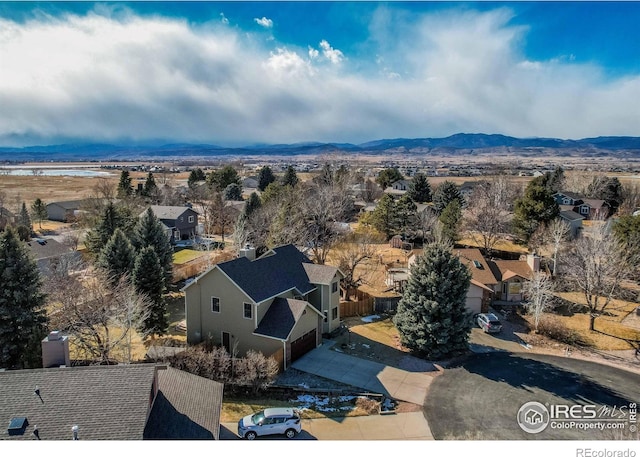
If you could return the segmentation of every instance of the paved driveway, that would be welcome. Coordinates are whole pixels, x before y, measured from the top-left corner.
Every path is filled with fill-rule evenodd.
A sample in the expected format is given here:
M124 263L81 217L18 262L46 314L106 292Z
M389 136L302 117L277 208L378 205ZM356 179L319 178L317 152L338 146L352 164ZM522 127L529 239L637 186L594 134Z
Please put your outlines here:
M302 432L296 436L295 440L434 440L422 411L389 415L378 415L338 418L304 419L302 426ZM238 440L236 423L222 423L220 430L220 440ZM280 440L287 439L282 436L271 436L259 438L265 440Z
M311 351L291 365L295 369L361 388L366 391L380 393L394 399L408 402L420 405L424 404L427 390L437 371L433 365L428 365L432 371L424 371L414 372L384 365L380 363L367 360L347 355L330 349L332 342L326 341L322 346Z

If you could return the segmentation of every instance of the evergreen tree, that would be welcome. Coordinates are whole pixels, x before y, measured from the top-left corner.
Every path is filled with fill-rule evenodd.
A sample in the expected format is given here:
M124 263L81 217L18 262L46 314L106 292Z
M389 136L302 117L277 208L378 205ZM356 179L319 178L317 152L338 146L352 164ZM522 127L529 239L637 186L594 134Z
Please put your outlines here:
M127 219L111 201L105 207L102 214L95 227L88 232L85 243L89 251L95 255L99 254L114 233L117 228L127 231L130 225Z
M149 317L142 324L142 331L146 334L165 334L168 326L167 307L163 298L163 294L165 290L165 281L163 269L159 259L153 247L147 246L142 249L136 257L133 270L132 277L133 284L137 292L147 296L151 303L151 308Z
M397 232L397 226L398 220L395 202L389 194L385 194L378 202L371 216L371 223L378 231L386 235L387 239L396 234Z
M145 197L150 198L155 196L158 190L158 188L154 178L153 173L149 172L148 174L142 190L141 195Z
M202 169L198 168L192 170L191 171L188 178L188 187L190 188L194 188L197 183L201 181L205 181L206 177Z
M432 198L431 187L425 175L419 172L414 178L410 186L408 193L409 197L416 203L424 203L431 202Z
M20 212L18 216L18 225L24 226L28 229L30 233L33 232L33 228L30 216L26 206L26 202L22 202L22 204Z
M118 228L114 233L102 250L97 260L97 266L106 271L111 281L115 284L125 275L131 275L134 266L135 256L135 251L133 246L122 230Z
M252 192L249 197L245 205L243 212L244 217L248 218L258 209L260 208L262 204L260 198L256 192Z
M617 177L596 176L589 185L586 192L588 197L592 198L605 200L611 209L611 214L615 213L624 200L622 185Z
M471 274L465 265L461 263L458 257L452 254L450 248L442 244L431 244L426 247L422 255L417 256L415 263L412 267L409 279L393 320L399 332L402 344L411 350L430 359L439 359L458 354L468 349L468 339L472 324L471 314L466 307L466 295L470 284Z
M0 368L37 368L42 366L41 351L41 341L46 334L47 317L44 309L45 301L45 296L42 292L42 281L36 264L30 256L26 246L21 242L13 229L7 228L0 236L0 299Z
M40 230L42 226L41 224L42 220L47 219L47 211L46 206L43 201L39 197L32 203L31 210L32 208L32 213L34 217L38 222Z
M276 178L269 166L263 166L260 170L258 176L258 189L263 192L267 187L271 183L276 181Z
M173 273L173 249L161 223L149 207L146 212L138 221L133 231L132 244L138 252L144 248L149 246L154 249L162 267L166 285L171 284Z
M532 180L526 188L524 196L516 201L514 205L514 210L513 227L516 234L522 242L528 243L531 237L540 225L545 225L559 215L559 207L553 196L551 191L546 187L541 185L539 181Z
M119 183L117 189L117 194L118 198L125 199L131 196L133 192L132 185L132 180L130 174L128 170L122 170L121 173Z
M293 187L297 186L298 180L297 174L293 166L289 165L286 170L285 173L282 178L282 185Z
M278 182L270 183L260 197L263 206L272 201L276 201L280 199L286 190L284 186Z
M212 171L207 177L207 182L210 187L217 191L222 192L226 189L225 188L231 184L235 184L240 185L240 179L238 174L236 170L230 165L226 165L221 169Z
M460 238L458 230L462 219L462 213L459 201L460 200L454 199L442 212L439 218L439 222L441 223L441 234L444 240L453 243L457 242Z
M227 186L224 191L224 199L227 201L241 201L243 200L241 187L237 183L232 183Z
M403 176L398 169L399 168L388 168L381 171L376 178L376 181L380 186L383 190L385 189L395 182L403 179Z
M438 217L446 207L454 200L458 200L461 207L463 202L462 197L456 184L450 181L443 181L435 190L433 194L433 207Z
M394 221L392 225L397 228L397 232L409 237L416 227L417 225L417 207L416 205L409 195L405 194L395 203Z

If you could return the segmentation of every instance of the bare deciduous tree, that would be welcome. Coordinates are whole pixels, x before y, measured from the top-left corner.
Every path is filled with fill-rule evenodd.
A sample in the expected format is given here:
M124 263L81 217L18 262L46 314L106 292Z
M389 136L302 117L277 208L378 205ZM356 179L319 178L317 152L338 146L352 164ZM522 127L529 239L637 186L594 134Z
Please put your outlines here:
M548 275L540 271L536 271L533 275L532 279L524 284L523 288L523 292L526 298L525 306L527 307L527 311L533 315L535 331L537 332L540 321L543 314L549 307L551 299L553 295L553 284Z
M243 358L237 360L234 366L234 370L237 384L251 386L252 390L254 394L273 383L279 371L278 362L272 357L267 357L262 353L250 349Z
M547 227L547 243L552 245L553 275L557 275L558 255L564 242L567 241L571 233L571 226L560 218L555 218Z
M72 343L78 348L78 353L90 360L99 360L103 362L110 362L116 359L120 361L130 361L132 338L133 333L148 316L150 304L147 298L136 293L135 289L126 276L122 277L115 286L111 286L109 280L105 276L86 270L79 273L60 270L51 279L48 284L49 299L51 306L50 322L52 327L70 334ZM117 357L116 352L121 352L123 356Z
M562 261L564 276L572 282L584 296L590 312L589 330L594 330L595 319L603 313L610 304L621 283L632 270L629 266L632 261L629 257L630 252L624 249L611 232L607 224L597 221L602 223L597 223L588 230L583 230L583 236L573 242L570 250L563 256Z
M375 244L384 241L384 237L372 229L365 227L342 238L340 242L334 247L333 251L340 270L344 273L343 285L346 291L346 297L349 297L350 291L358 287L363 281L363 275L356 273L357 267L375 256L376 252L376 248Z

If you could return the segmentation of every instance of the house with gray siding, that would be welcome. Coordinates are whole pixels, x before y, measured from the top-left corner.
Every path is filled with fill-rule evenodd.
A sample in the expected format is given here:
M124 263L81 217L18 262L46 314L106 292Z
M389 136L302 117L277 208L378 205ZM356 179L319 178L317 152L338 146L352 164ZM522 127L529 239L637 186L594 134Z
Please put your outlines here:
M339 283L344 276L337 267L314 264L293 245L285 245L270 250L255 259L255 250L249 247L241 250L241 256L236 259L218 264L184 287L187 342L193 344L207 340L224 347L231 354L241 356L251 349L276 358L283 369L287 369L293 361L322 343L322 334L331 332L340 326L339 302L340 298Z
M75 220L81 210L82 205L85 203L85 200L73 200L71 201L64 201L52 202L46 205L47 215L48 220L64 222L69 222Z
M198 224L198 213L190 207L182 206L168 206L152 205L150 207L154 214L160 221L164 225L172 243L183 240L189 240L196 236ZM145 209L138 217L142 217L146 212Z

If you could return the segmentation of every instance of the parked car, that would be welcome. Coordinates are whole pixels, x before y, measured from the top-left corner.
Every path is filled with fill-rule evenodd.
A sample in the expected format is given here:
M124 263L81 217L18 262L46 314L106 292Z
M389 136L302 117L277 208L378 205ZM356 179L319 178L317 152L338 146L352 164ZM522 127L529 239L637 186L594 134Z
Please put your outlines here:
M496 333L501 332L502 324L496 315L492 313L482 313L477 315L477 324L484 332L489 333Z
M282 434L290 439L295 437L301 430L301 419L298 410L291 408L268 408L252 415L248 415L238 421L238 435L242 438L252 440L259 436Z

